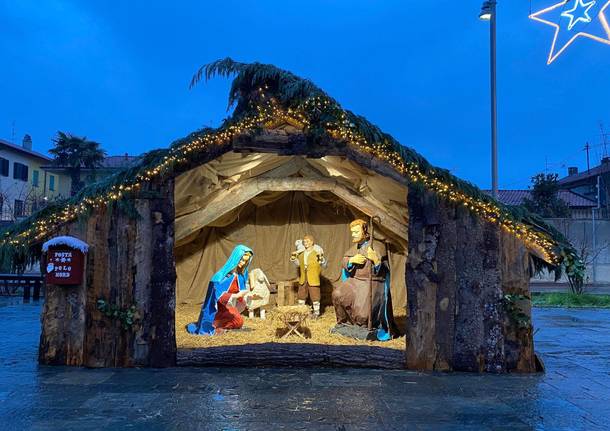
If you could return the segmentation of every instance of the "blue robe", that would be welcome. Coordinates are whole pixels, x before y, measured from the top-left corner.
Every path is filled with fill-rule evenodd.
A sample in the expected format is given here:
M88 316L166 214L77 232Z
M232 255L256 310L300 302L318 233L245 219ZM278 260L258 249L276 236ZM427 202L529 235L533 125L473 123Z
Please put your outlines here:
M209 283L206 297L202 305L198 321L195 323L190 323L186 327L188 333L200 335L213 335L216 331L213 325L218 309L218 301L222 295L229 290L233 277L233 271L246 252L252 255L245 269L241 274L237 274L239 290L246 290L246 282L248 279L248 269L253 257L253 252L249 247L242 245L238 245L234 249L226 263L219 271L214 274Z

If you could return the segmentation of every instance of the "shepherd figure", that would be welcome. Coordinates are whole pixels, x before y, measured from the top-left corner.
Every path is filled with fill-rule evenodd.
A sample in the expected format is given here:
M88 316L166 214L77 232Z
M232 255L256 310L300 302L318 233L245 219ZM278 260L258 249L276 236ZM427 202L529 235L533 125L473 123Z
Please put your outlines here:
M291 253L290 261L295 265L299 267L300 275L298 293L298 305L305 305L308 295L312 303L313 312L312 315L315 320L320 316L321 283L320 278L322 268L326 268L327 262L322 248L316 244L312 235L307 234L303 236L303 240L297 240L295 244L297 250Z

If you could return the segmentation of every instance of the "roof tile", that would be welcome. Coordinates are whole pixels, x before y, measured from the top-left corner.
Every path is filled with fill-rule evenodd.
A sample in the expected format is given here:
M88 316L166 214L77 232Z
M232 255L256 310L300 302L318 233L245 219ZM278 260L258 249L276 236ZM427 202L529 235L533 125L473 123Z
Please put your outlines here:
M515 206L523 204L524 198L530 198L531 194L530 190L517 189L515 190L508 189L506 190L498 190L498 200L506 205ZM595 202L569 190L559 190L559 198L563 200L570 207L594 207L597 205ZM484 190L484 193L491 194L491 190Z

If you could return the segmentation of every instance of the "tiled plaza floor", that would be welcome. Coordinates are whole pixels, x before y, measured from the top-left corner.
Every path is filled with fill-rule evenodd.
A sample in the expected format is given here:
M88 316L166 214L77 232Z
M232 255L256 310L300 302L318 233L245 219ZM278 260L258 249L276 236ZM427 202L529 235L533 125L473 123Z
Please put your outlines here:
M610 310L583 310L539 309L535 310L536 346L548 368L545 375L422 374L413 372L349 369L201 369L194 368L156 369L111 369L99 370L37 366L36 359L39 330L40 304L22 304L19 299L0 298L0 430L277 430L399 430L476 430L480 429L507 430L545 429L552 430L587 430L610 429Z

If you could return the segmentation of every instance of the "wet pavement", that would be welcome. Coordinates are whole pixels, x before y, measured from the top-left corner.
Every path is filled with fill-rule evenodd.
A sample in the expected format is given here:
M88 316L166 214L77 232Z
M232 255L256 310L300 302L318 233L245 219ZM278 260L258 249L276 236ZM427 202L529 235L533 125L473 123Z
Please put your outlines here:
M610 310L535 309L536 347L548 368L545 374L529 375L424 374L415 372L350 369L199 369L195 368L155 369L114 369L94 370L77 368L38 366L36 360L39 326L40 304L22 304L20 299L0 298L0 430L277 430L420 430L505 430L593 430L610 429Z

